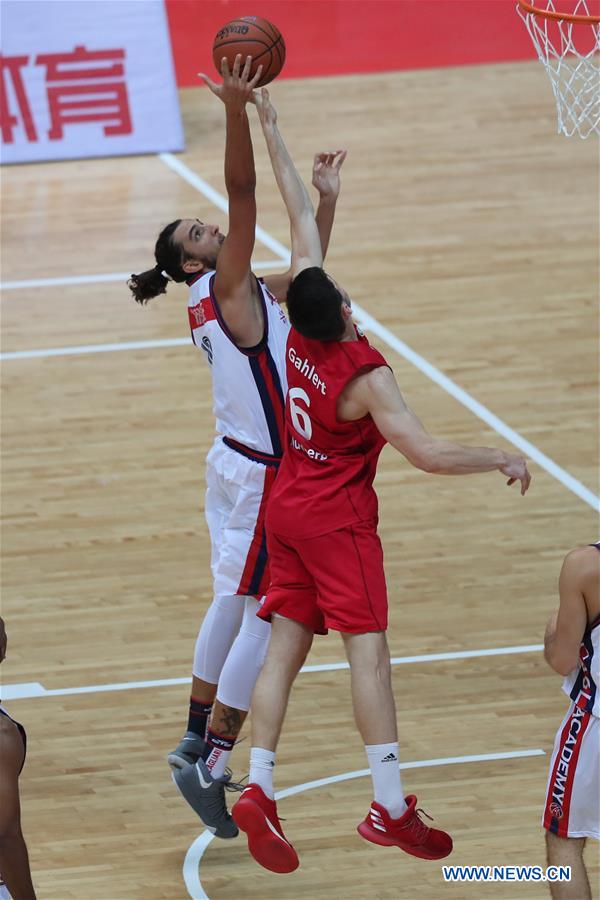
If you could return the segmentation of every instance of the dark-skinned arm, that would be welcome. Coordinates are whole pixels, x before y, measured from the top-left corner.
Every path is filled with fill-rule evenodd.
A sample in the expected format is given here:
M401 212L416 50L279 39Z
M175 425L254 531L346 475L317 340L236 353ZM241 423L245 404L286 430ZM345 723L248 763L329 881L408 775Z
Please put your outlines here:
M255 190L256 180L254 157L246 105L252 96L252 91L262 72L260 66L253 78L249 77L251 60L249 56L241 68L241 55L237 55L231 74L226 59L222 61L223 84L217 84L205 75L201 76L212 92L224 103L226 110L226 138L224 172L229 204L229 230L218 257L215 280L215 293L228 326L237 340L244 344L255 322L252 301L253 288L250 265L255 240L256 210Z
M22 833L18 779L24 753L23 743L17 727L4 716L0 716L0 871L13 900L35 900L36 896L32 882L27 847Z

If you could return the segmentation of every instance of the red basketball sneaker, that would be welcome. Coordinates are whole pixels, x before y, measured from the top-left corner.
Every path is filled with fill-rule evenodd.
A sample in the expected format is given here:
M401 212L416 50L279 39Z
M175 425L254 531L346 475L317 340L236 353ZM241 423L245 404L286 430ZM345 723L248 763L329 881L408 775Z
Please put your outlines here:
M406 852L414 856L427 859L442 859L451 853L453 845L451 837L443 831L427 827L418 814L424 811L415 809L417 799L415 795L405 797L408 808L400 818L392 819L386 809L376 802L372 803L368 815L357 827L359 834L368 841L384 846L397 846Z
M232 816L239 828L247 834L249 851L255 860L266 869L278 873L290 873L300 866L297 853L284 836L279 820L275 801L267 798L260 786L249 783L232 809Z

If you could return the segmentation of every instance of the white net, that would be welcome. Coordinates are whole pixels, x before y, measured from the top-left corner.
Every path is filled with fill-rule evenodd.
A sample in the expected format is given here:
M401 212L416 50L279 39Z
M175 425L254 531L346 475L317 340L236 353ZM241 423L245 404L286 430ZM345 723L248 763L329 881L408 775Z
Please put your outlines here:
M558 0L531 0L531 4L518 4L517 9L527 28L535 46L540 60L544 65L551 82L556 101L558 118L558 132L570 137L576 133L584 139L593 133L600 134L600 23L596 21L571 21L569 16L588 17L599 16L593 0L571 0L568 18L563 19L542 14L547 12L561 14L565 12L565 3ZM525 6L535 4L535 11L529 11Z

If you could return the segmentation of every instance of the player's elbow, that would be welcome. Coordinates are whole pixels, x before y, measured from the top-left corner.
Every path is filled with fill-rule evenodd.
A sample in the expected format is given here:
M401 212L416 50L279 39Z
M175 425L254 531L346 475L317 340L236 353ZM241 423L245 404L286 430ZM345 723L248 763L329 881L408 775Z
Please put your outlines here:
M565 677L570 674L577 664L577 662L571 663L566 663L560 660L558 661L552 661L548 660L549 664L553 670L562 676Z
M3 815L0 819L0 853L5 852L12 848L22 835L21 831L20 820L18 816L6 817Z
M579 656L577 651L567 651L563 648L553 646L545 647L544 654L545 660L552 669L562 676L567 676L579 663Z
M439 461L434 453L427 446L405 449L402 451L410 463L416 468L429 474L435 474L439 472Z
M290 226L292 241L301 249L305 250L317 244L320 248L320 241L312 207L309 202L299 209L295 209L290 212Z
M435 455L429 454L425 454L422 458L420 468L425 472L429 474L442 474L444 470L440 461Z
M392 445L402 453L411 465L429 474L435 474L441 472L441 460L434 441L426 434L412 435L404 431L395 431L386 438Z
M243 176L231 175L226 178L226 188L229 198L236 197L248 197L253 198L255 193L256 185L256 175Z

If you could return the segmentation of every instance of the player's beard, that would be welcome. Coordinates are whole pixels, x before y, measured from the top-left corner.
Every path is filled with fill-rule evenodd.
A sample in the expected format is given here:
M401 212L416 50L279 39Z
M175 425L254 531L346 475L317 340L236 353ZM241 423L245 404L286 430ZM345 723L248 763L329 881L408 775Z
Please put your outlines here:
M218 249L215 253L210 256L203 259L202 261L204 266L209 269L216 269L218 255L225 239L224 236L221 236Z

